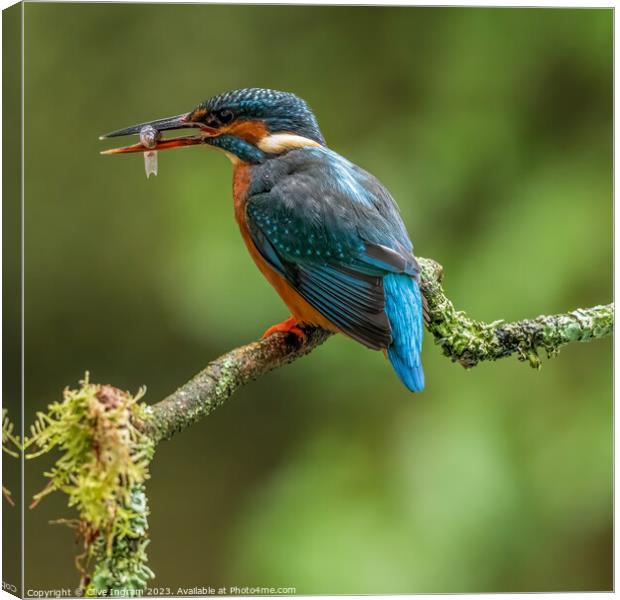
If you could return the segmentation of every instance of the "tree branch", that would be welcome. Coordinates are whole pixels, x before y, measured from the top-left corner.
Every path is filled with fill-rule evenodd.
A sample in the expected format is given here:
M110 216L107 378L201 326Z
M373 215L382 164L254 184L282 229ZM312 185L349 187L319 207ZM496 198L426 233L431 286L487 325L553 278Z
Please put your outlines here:
M277 333L266 338L235 349L221 356L207 365L207 367L167 398L150 407L152 418L145 426L145 431L153 437L156 442L169 438L210 414L234 393L238 388L278 367L289 363L307 354L325 341L332 333L317 328L305 329L307 337L305 342L301 342L295 335Z
M528 360L533 368L540 368L539 350L544 350L549 357L556 355L561 347L571 342L584 342L609 336L613 333L614 315L614 304L610 304L575 310L568 313L527 319L509 323L502 321L487 323L470 319L463 311L456 311L452 303L446 296L441 285L442 267L430 259L418 259L422 266L421 277L422 289L428 305L428 315L427 328L446 355L466 368L470 368L483 361L492 361L517 353L521 360Z
M496 360L517 353L520 360L528 360L531 366L538 368L540 364L538 350L544 350L549 357L557 354L560 348L569 342L582 342L609 336L613 333L614 311L613 304L577 310L564 314L545 316L509 323L501 321L486 323L471 319L464 313L456 310L442 289L442 267L433 260L418 258L421 268L421 287L427 303L427 328L445 355L469 369L482 361ZM306 329L307 339L303 343L292 335L277 333L265 339L235 349L213 361L202 371L167 398L150 407L151 419L142 427L157 442L169 438L208 415L242 386L272 370L306 355L326 340L332 334L320 329Z

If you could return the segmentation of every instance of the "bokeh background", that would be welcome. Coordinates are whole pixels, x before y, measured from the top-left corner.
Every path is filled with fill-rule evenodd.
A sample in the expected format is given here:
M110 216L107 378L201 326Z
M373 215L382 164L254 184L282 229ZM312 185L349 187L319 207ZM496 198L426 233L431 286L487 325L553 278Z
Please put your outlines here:
M258 86L294 91L312 104L330 146L380 177L397 199L419 255L433 257L445 266L445 287L457 306L480 320L514 319L609 302L612 297L612 10L363 8L359 7L25 4L26 421L89 371L92 379L132 390L147 384L147 401L159 401L219 354L255 338L288 312L249 259L232 217L230 164L210 150L186 149L160 155L160 176L146 180L141 156L101 157L99 134L128 124L187 111L209 96L231 88ZM515 358L465 371L445 359L427 336L424 352L428 389L414 398L401 386L383 357L343 338L243 389L207 420L158 448L148 489L151 506L151 563L161 587L295 586L298 593L359 593L608 590L612 587L612 341L570 346L537 373ZM72 531L47 521L72 515L61 496L48 498L26 517L26 588L75 587ZM42 488L47 458L27 463L26 497Z

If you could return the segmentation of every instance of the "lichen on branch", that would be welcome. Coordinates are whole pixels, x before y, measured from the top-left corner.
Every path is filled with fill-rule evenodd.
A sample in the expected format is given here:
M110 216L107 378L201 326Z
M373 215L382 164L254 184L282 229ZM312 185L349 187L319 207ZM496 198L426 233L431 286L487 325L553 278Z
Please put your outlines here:
M457 311L445 293L441 284L443 273L441 266L429 259L419 259L421 266L421 283L428 309L427 328L445 355L468 369L484 361L493 361L516 353L520 360L526 360L533 368L540 368L541 362L539 352L544 351L549 358L558 354L560 349L568 343L589 341L609 336L613 333L614 315L614 304L576 310L562 314L544 316L507 323L502 320L489 323L472 319L462 311Z
M145 405L139 402L143 389L135 396L111 386L89 383L88 374L77 389L65 389L62 401L51 404L46 413L40 411L25 446L31 450L27 457L31 459L54 450L61 452L53 467L45 475L49 480L47 486L35 496L31 508L52 492L61 491L68 495L68 507L76 507L78 519L59 521L73 526L84 547L84 553L77 557L76 564L81 573L81 586L85 594L112 593L116 590L140 592L152 574L146 565L147 523L148 508L143 486L149 475L149 465L154 453L153 440L135 425L142 424L148 417Z
M68 494L70 506L76 506L80 518L72 522L84 544L84 552L77 561L82 574L82 586L86 595L130 595L138 593L153 575L146 565L145 549L148 543L147 504L144 486L155 445L208 416L242 386L274 369L306 355L328 339L333 334L319 328L304 328L305 338L279 333L235 349L218 358L167 398L149 407L139 403L140 393L134 397L111 386L90 384L87 377L78 390L65 390L63 401L51 405L47 413L39 413L28 444L38 449L30 458L57 448L62 454L50 472L48 486L36 496L34 504L50 492L60 490ZM508 323L498 321L490 323L474 320L455 308L442 289L442 267L430 259L419 259L421 271L421 286L425 301L425 325L445 355L466 368L515 354L535 367L540 367L540 350L553 357L564 344L602 338L613 334L614 304Z
M306 329L306 339L302 344L296 336L278 333L256 342L234 349L210 363L207 367L167 398L148 408L150 418L144 423L144 430L156 443L179 432L213 412L240 387L278 367L291 362L310 352L325 341L331 334L323 329Z
M149 513L147 497L143 485L139 484L131 487L125 506L129 510L131 515L127 523L132 533L114 538L112 552L108 552L105 546L105 538L100 535L94 543L94 556L97 557L90 576L90 581L85 591L85 596L101 596L103 590L107 596L118 596L139 595L154 574L147 565L147 559L146 548L149 543L147 517Z

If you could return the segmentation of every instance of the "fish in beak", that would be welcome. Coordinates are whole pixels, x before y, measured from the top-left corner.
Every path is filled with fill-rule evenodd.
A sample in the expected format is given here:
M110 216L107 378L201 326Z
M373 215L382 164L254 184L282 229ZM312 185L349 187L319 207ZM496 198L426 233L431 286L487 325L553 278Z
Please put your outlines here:
M105 134L99 137L103 139L138 134L140 138L140 142L133 145L101 151L104 155L125 153L144 152L145 168L147 178L152 174L157 174L157 151L195 145L204 143L205 137L213 137L219 134L217 129L190 120L191 112L180 115L139 124ZM191 128L200 130L199 134L162 139L161 132L171 130L183 129Z
M178 116L160 119L135 125L99 136L101 140L116 137L138 134L155 131L159 132L189 128L200 129L199 135L192 135L176 137L166 139L156 136L151 146L145 146L142 139L139 143L128 146L101 151L102 155L126 153L165 150L204 143L204 138L217 136L219 131L202 123L193 122L189 120L191 113L185 113Z

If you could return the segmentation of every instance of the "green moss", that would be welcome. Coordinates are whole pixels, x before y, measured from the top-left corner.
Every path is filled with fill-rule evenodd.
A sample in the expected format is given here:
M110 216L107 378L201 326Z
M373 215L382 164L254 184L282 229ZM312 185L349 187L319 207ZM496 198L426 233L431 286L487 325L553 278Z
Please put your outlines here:
M442 270L438 264L429 259L419 258L422 288L427 304L427 328L445 355L468 369L483 361L492 361L515 354L521 360L529 363L531 367L538 369L542 366L539 351L544 351L549 358L557 355L561 347L570 342L583 342L611 335L613 331L614 313L613 304L576 310L571 313L539 317L510 323L499 321L487 323L471 319L464 313L455 309L451 301L447 298L441 285Z
M22 449L22 445L18 437L14 433L14 424L9 420L7 409L2 409L2 452L14 458L19 458ZM14 507L11 491L3 485L1 490L6 501Z
M2 409L2 448L3 452L15 458L19 458L22 447L22 445L19 439L14 433L14 426L8 417L8 409Z
M143 484L149 476L148 468L154 453L154 442L137 427L149 419L146 406L139 402L142 390L135 396L111 386L90 383L87 375L77 390L65 389L62 401L50 404L47 413L39 412L25 446L34 449L26 458L34 458L55 449L61 453L51 470L44 474L49 480L47 486L34 497L33 507L50 492L61 491L68 495L68 505L77 509L79 519L71 522L83 540L85 551L76 561L82 573L82 583L92 593L124 588L125 594L140 590L152 574L146 566L147 522L148 509ZM123 588L131 583L137 587Z

